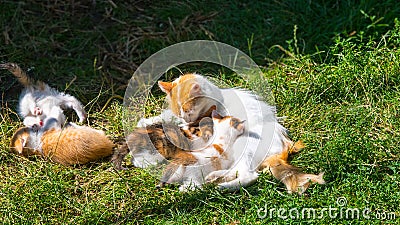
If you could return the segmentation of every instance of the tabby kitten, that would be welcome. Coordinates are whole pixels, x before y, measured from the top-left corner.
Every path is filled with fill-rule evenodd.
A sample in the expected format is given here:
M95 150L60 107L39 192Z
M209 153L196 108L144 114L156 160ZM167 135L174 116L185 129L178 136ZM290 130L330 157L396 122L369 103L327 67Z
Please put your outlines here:
M211 106L209 110L203 115L203 119L186 124L183 126L178 126L173 123L157 123L143 127L139 127L126 137L126 141L122 146L115 151L111 160L117 170L126 169L121 165L126 155L130 152L132 156L131 162L136 167L145 168L151 165L154 165L165 162L172 159L177 155L182 154L186 154L186 150L199 149L206 145L213 133L213 120L210 118L212 111L216 109L216 106Z

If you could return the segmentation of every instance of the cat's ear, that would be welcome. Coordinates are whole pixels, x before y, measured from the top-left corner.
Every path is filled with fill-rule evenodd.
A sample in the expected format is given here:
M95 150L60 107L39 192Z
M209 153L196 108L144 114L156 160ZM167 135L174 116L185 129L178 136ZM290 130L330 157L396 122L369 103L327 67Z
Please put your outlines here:
M196 83L194 83L191 88L190 93L193 97L194 96L202 94L201 92L202 92L200 84Z
M174 86L172 83L173 82L168 82L158 81L158 84L161 90L167 94L170 94L171 91Z
M212 105L209 110L216 111L217 110L217 106L216 105Z
M19 144L17 149L20 154L23 154L23 150L26 146L27 141L27 137L21 137L20 140L20 144Z
M21 136L12 143L11 143L10 147L11 149L19 154L22 154L27 141L26 138Z
M215 119L222 119L223 117L215 110L213 110L211 116L212 114L212 118Z
M216 110L217 109L216 105L212 105L201 117L211 117L212 113L212 111Z
M231 125L236 129L240 131L243 131L245 126L245 124L244 126L245 120L242 121L238 120L232 119Z
M29 135L26 127L17 130L15 134L13 136L10 142L10 149L20 154L24 153L23 152L23 150L27 143L28 135Z

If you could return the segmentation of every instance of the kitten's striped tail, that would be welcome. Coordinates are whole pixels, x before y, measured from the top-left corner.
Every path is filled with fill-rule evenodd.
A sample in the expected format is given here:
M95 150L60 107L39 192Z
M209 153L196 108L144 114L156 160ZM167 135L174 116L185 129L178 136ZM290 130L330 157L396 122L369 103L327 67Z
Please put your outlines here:
M18 80L23 86L27 87L32 85L33 84L33 80L15 63L2 63L4 64L0 64L0 68L2 69L6 69L11 72L14 76L16 76Z

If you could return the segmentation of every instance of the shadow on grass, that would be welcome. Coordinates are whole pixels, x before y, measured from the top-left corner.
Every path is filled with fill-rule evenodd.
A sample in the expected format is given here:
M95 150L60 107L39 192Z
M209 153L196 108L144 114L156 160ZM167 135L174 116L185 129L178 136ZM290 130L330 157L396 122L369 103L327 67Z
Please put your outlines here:
M117 218L112 219L113 223L120 224L124 224L131 221L140 222L150 218L157 220L162 219L171 220L171 212L178 212L182 214L190 214L195 212L200 209L208 208L211 210L218 210L218 208L210 205L216 202L216 205L225 204L227 198L243 198L239 193L240 191L236 193L230 193L230 197L223 196L222 192L217 191L211 186L207 187L203 190L199 190L182 193L170 193L177 191L177 187L170 186L165 189L154 189L157 193L154 197L153 202L149 202L130 212L124 214ZM174 195L173 199L166 201L159 201L157 195L161 196L166 195Z
M327 50L327 46L331 45L335 36L340 35L346 38L350 38L355 35L380 35L386 32L387 28L400 13L400 2L395 0L354 2L349 0L343 1L332 0L328 1L272 1L245 3L238 1L194 1L186 2L146 1L129 1L119 2L107 1L71 2L67 0L54 2L33 1L25 2L6 1L0 5L0 22L3 28L3 37L0 41L0 61L11 61L20 63L24 68L35 67L36 77L62 90L66 88L85 103L91 102L102 90L115 90L122 96L124 89L117 88L125 85L137 67L142 62L153 53L172 44L193 39L211 39L229 44L240 49L255 59L258 64L265 65L271 59L275 60L286 54L278 48L272 47L278 45L295 53L312 53L319 50ZM2 72L0 76L2 96L6 100L16 99L15 82ZM107 99L105 95L98 99L100 108Z

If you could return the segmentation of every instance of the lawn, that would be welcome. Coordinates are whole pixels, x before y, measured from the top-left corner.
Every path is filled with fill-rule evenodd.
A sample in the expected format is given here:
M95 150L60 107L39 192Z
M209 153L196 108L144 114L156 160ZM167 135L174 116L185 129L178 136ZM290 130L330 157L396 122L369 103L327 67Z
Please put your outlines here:
M310 173L325 172L326 185L314 185L302 196L287 194L283 185L267 174L262 174L255 184L234 193L226 193L207 186L204 190L182 193L173 187L158 190L154 187L158 182L155 171L132 168L118 173L107 160L77 167L66 167L40 159L25 159L10 153L8 147L11 136L23 123L15 111L22 86L6 71L0 71L1 110L0 131L0 220L5 224L296 224L398 224L400 220L400 176L400 117L400 17L400 2L395 0L350 1L270 1L247 3L236 1L105 1L4 1L0 3L0 22L2 27L0 41L0 61L16 62L28 70L32 76L75 96L83 102L89 114L89 125L105 131L114 142L123 138L123 97L129 80L137 67L153 54L166 47L184 41L202 39L223 42L239 49L250 56L260 66L272 92L279 114L294 140L302 140L307 147L292 158L292 163ZM191 63L173 68L160 79L172 80L184 72L197 72L211 76L223 86L253 88L227 68L203 63ZM143 110L147 116L160 114L164 95L155 86Z

